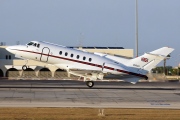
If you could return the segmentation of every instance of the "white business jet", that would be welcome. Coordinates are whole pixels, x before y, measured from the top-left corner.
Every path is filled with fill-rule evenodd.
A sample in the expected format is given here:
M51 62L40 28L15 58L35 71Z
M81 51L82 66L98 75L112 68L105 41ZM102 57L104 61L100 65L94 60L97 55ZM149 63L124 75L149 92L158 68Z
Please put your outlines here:
M91 53L79 50L72 48L42 41L32 41L25 45L20 45L10 46L6 48L8 51L22 58L27 59L43 62L57 66L58 68L66 70L69 74L71 74L84 78L84 81L86 81L86 85L90 88L94 86L94 81L99 80L103 80L104 75L105 76L109 76L113 77L113 76L120 79L123 76L127 76L128 74L128 77L124 78L124 80L132 83L136 83L137 82L141 79L149 79L146 75L149 71L159 63L166 58L166 56L170 54L174 49L173 48L165 47L156 50L149 53L145 53L145 54L139 57L132 59L127 59L120 57L99 53ZM27 67L25 64L22 68L24 71Z

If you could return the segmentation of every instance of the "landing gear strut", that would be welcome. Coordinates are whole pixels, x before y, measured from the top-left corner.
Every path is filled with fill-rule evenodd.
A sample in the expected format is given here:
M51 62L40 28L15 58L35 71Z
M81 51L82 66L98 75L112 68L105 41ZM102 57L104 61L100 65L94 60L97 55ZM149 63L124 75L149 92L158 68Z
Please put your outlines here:
M25 62L25 65L22 66L22 70L25 71L27 69L27 65L26 65L28 62L28 58Z
M92 81L87 81L86 84L89 88L92 88L94 86L94 82Z

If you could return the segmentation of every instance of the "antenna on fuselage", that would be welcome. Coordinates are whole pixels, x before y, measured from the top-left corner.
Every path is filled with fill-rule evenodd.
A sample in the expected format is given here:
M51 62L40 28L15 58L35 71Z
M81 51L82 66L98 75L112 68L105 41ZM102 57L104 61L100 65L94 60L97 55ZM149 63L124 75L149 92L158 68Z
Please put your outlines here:
M16 45L20 45L20 41L16 41Z

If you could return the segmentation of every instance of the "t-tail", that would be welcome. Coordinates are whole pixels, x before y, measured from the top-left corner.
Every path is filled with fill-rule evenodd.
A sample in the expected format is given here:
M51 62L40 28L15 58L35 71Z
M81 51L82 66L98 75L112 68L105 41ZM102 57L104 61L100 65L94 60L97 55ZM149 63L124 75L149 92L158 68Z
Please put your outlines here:
M148 72L163 60L167 58L167 56L175 49L167 47L162 47L162 48L155 50L149 53L145 53L144 55L138 57L131 60L127 63L127 66L140 69Z
M126 79L125 81L126 81L130 82L134 84L139 81L139 80L144 78L147 79L149 78L146 75L148 72L163 60L167 58L167 56L175 49L167 47L163 47L161 48L156 50L149 53L146 53L143 55L128 61L128 63L126 63L126 66L130 69L135 73L139 75L139 77L137 76L135 76L131 78Z

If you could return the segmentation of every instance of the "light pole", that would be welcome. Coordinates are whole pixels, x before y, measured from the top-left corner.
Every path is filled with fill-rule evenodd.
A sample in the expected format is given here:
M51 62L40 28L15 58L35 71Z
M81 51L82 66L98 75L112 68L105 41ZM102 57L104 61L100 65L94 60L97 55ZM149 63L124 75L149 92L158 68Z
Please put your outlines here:
M177 68L177 72L178 78L179 80L179 62L178 63ZM178 55L178 58L179 58L180 55ZM180 61L178 60L177 58L177 61Z
M136 44L135 42L136 46L136 57L138 57L138 0L136 0Z
M179 66L177 66L177 76L179 76Z

